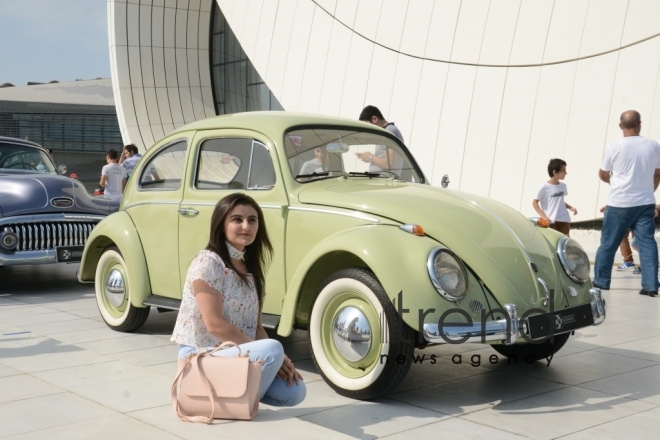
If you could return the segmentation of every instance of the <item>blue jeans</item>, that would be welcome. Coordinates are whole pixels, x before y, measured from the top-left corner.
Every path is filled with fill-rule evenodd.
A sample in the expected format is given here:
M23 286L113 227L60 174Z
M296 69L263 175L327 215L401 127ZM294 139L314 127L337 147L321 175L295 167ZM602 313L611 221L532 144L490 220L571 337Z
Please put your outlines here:
M243 354L249 350L251 361L262 361L262 372L259 390L259 397L261 402L272 406L295 406L302 402L306 395L305 383L301 380L297 386L295 380L289 388L286 382L276 376L281 367L284 357L284 352L280 342L273 339L262 339L239 345ZM179 359L185 358L188 354L198 352L194 346L179 345L178 354ZM234 347L215 352L214 356L238 356L238 349Z
M601 242L597 252L594 270L595 274L593 282L596 286L605 289L610 289L612 268L616 251L626 232L630 228L634 234L639 249L642 287L645 291L657 292L659 287L658 278L658 250L655 238L654 205L646 205L628 208L606 207L601 235Z

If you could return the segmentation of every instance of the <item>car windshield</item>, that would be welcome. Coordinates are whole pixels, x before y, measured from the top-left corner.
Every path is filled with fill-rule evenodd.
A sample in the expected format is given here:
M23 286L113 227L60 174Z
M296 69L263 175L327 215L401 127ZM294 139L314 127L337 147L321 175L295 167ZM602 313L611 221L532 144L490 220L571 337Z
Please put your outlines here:
M421 183L423 179L422 174L416 166L407 149L388 137L372 132L352 129L306 128L287 132L284 141L287 158L292 175L299 182L305 183L310 181L341 176L352 176L370 178L382 177Z
M0 170L6 171L7 170L27 172L53 173L56 174L55 168L47 153L40 149L29 145L25 145L2 142L0 142Z

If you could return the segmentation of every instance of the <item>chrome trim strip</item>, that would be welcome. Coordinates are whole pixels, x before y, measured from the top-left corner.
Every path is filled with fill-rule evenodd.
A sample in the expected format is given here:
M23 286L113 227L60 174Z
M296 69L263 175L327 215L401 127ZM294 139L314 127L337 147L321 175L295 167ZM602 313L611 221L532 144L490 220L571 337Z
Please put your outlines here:
M55 197L50 199L50 205L56 208L64 208L64 209L72 207L74 205L74 201L72 198L66 197ZM67 206L58 206L53 203L54 200L67 200L71 203Z
M32 224L37 223L47 223L61 221L61 222L73 220L100 221L107 217L106 216L98 215L99 216L89 215L71 215L60 213L54 214L47 214L27 215L15 216L0 218L0 226L6 224L15 224L28 223Z
M544 306L547 306L547 302L550 298L550 291L549 287L545 281L542 278L538 277L537 279L538 283L542 286L543 289L545 294L546 300L544 303Z
M314 212L345 216L355 218L372 222L377 224L381 222L379 219L371 217L359 211L354 211L346 212L336 211L328 209L311 208L303 207L293 207L289 206L288 209L290 210L299 211Z
M602 324L606 318L606 300L602 297L600 289L596 288L593 288L589 290L591 297L591 305L594 322L594 326Z
M39 249L44 249L44 236L45 238L44 228L42 224L40 224L39 227L40 232L39 243Z
M486 321L484 328L484 333L482 334L482 322L474 322L471 326L446 324L441 327L446 338L455 340L467 337L466 343L476 343L496 341L501 341L508 345L516 343L520 336L519 326L516 306L513 304L505 304L504 308L509 316L510 328L510 332L507 331L507 319L503 319L492 321ZM438 323L425 323L422 330L424 338L431 343L444 344L448 342L440 335Z
M27 235L26 230L24 225L21 225L22 236L23 242L23 249L21 250L27 250L27 240L26 242Z
M485 207L476 202L453 191L448 190L444 189L448 192L457 197L462 199L483 210L489 214L495 219L506 229L519 245L525 254L527 259L530 264L534 263L531 256L522 242L512 229L501 218L491 211Z

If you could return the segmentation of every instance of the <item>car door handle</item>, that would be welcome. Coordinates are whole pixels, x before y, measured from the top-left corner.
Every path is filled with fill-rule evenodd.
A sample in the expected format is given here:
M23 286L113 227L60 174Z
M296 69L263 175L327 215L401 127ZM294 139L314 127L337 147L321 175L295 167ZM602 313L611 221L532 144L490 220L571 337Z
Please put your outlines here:
M193 209L187 208L179 208L178 211L178 213L184 216L194 216L200 213L199 212L199 211Z

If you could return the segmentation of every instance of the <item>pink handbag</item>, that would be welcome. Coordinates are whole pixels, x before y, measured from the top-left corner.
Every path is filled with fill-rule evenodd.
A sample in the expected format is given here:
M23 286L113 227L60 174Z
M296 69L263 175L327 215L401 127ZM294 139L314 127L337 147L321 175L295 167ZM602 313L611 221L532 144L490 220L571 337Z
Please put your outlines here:
M210 351L189 355L186 359L179 359L179 368L171 389L173 406L179 418L185 421L211 424L214 418L241 420L252 420L258 412L259 402L258 392L260 383L262 366L261 361L253 362L249 360L249 351L242 355L240 348L234 342L226 342ZM214 352L230 347L238 347L239 356L231 357L212 356Z

